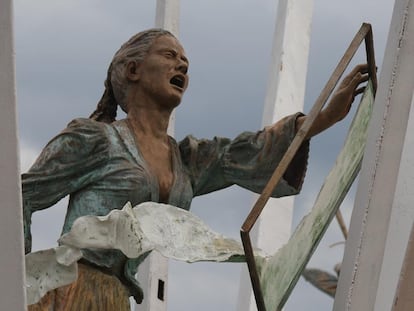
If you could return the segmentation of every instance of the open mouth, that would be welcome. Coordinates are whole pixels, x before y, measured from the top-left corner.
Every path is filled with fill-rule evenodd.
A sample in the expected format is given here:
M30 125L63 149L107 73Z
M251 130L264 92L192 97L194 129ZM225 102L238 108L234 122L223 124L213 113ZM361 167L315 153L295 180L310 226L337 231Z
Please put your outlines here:
M170 85L171 84L180 88L181 89L183 89L185 84L185 79L184 77L180 75L175 75L177 76L172 77L170 81Z

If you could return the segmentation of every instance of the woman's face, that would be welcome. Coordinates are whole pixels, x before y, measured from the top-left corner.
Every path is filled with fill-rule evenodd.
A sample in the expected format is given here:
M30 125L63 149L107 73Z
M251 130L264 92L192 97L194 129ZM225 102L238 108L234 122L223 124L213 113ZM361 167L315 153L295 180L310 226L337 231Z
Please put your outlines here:
M155 39L143 61L136 65L135 71L136 77L136 91L139 96L147 96L155 100L161 105L166 105L176 107L180 103L184 93L187 88L189 79L187 73L189 64L183 48L176 38L171 36L163 35Z

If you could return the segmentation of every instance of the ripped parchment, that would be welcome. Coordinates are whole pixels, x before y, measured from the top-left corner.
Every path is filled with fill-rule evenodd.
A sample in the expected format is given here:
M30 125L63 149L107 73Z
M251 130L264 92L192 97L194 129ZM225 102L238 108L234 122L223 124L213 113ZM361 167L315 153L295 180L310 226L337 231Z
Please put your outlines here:
M77 277L77 262L82 256L81 249L85 248L94 249L117 249L123 252L128 258L136 258L149 251L157 251L166 257L186 262L209 261L223 262L228 261L236 262L244 261L244 251L241 243L213 231L196 216L188 211L170 205L151 202L142 203L133 208L129 202L120 210L114 210L105 216L84 216L77 219L72 226L71 231L63 235L59 240L60 246L55 248L32 253L26 255L26 285L28 304L37 303L48 291L72 283Z
M27 254L25 258L26 268L26 290L27 302L29 305L37 302L49 291L62 286L67 285L73 282L77 279L77 262L82 256L80 249L62 245L55 248L49 249Z

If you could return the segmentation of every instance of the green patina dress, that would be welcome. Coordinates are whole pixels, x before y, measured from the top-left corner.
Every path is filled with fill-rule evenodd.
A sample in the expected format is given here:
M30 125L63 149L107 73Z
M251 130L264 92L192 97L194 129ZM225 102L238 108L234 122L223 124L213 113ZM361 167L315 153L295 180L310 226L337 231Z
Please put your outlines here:
M158 181L148 167L135 143L132 133L125 120L107 124L87 119L75 119L58 135L49 142L29 171L22 175L22 182L26 251L31 251L31 239L30 226L32 213L49 207L67 195L70 195L69 203L62 233L69 231L75 219L85 215L105 215L114 209L121 209L128 200L134 205L148 201L159 202ZM255 192L260 193L294 137L297 114L283 119L274 125L256 133L244 132L233 140L217 137L211 140L199 140L189 136L179 143L170 137L174 181L167 203L188 210L193 197L228 187L235 184ZM119 250L84 250L84 262L115 276L123 283L139 303L142 299L142 292L134 276L142 258L128 259ZM309 142L303 144L282 180L273 193L275 197L297 194L302 184L306 170Z

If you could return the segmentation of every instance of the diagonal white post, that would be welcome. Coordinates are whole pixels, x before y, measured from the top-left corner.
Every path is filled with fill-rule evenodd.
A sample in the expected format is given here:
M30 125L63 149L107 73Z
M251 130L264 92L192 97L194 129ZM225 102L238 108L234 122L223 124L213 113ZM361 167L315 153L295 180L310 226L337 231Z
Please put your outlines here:
M17 131L16 104L15 71L15 63L13 41L13 9L11 0L0 0L0 36L1 40L0 49L0 170L0 245L1 252L0 259L0 310L26 310L26 299L24 281L25 270L24 265L23 229L21 195L20 168L19 161Z
M399 281L395 297L392 311L412 311L414 304L414 289L412 285L414 284L414 227L413 225L411 232L404 261L403 263Z
M273 123L285 116L303 110L306 78L310 40L310 34L313 12L313 1L287 0L279 0L273 43L270 73L263 115L263 126ZM272 254L287 242L290 236L294 203L294 197L276 199L270 199L254 229L253 235L254 245ZM250 311L257 310L248 274L247 268L242 271L237 311Z
M360 176L341 273L334 305L334 311L351 310L366 310L385 311L392 310L411 230L414 220L413 196L414 178L414 113L413 109L414 101L414 0L396 0L376 97L373 114L368 132L368 139ZM413 304L407 310L414 310Z
M139 267L138 275L138 279L144 291L144 299L142 305L136 305L136 311L167 311L167 305L168 271L168 259L153 251ZM179 29L180 0L157 0L156 10L155 27L168 30L178 37ZM168 129L168 134L172 136L174 135L175 125L175 112L172 113Z

